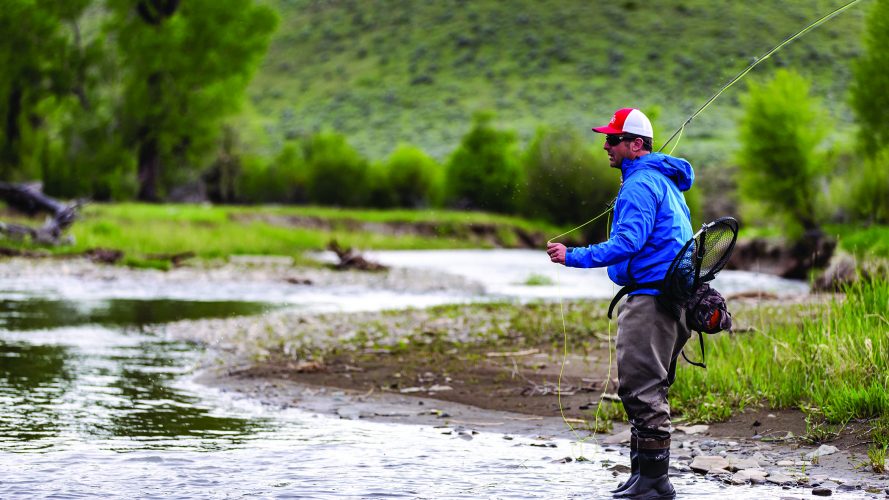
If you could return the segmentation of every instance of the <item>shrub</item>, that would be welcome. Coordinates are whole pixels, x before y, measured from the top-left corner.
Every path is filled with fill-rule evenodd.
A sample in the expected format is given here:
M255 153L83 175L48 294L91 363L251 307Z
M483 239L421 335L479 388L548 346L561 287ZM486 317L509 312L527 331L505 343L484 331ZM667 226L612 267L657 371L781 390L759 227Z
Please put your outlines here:
M521 181L521 172L516 151L516 137L513 132L498 130L492 127L493 114L481 112L475 114L472 128L463 138L460 145L451 156L447 164L446 181L449 203L454 207L478 209L509 213L514 211L518 205L519 186Z
M884 224L889 223L889 147L884 147L874 157L861 159L859 164L852 168L852 178L851 195L848 199L849 205L848 210L857 220Z
M323 132L310 137L305 143L304 148L305 156L308 167L307 178L308 198L310 202L324 205L347 206L360 206L368 203L370 198L370 181L369 162L348 144L344 135L334 132Z
M889 72L885 71L889 63L889 52L885 51L889 41L889 0L879 0L874 3L868 19L864 40L864 54L852 63L853 77L851 88L851 104L860 125L859 135L868 153L873 153L889 141Z
M387 160L383 167L388 189L391 194L390 198L396 207L420 208L438 205L441 198L442 180L442 168L438 163L419 148L407 145L399 145Z
M740 125L739 185L741 195L747 200L760 203L772 214L777 216L790 237L798 237L802 231L818 230L820 221L817 198L819 193L818 186L825 168L823 157L818 150L826 131L820 104L809 95L809 82L803 77L787 70L779 70L771 80L761 84L751 83L749 93L744 100L745 113Z
M300 144L293 142L287 142L277 156L270 161L251 156L238 158L239 168L237 187L237 197L239 201L251 203L298 203L306 201L307 166Z
M540 128L523 156L522 163L525 174L525 202L522 211L525 215L544 219L556 223L578 224L588 220L605 210L608 202L615 197L619 188L620 171L610 167L604 152L597 155L584 139L571 130ZM595 235L607 231L607 220L604 216L595 225Z

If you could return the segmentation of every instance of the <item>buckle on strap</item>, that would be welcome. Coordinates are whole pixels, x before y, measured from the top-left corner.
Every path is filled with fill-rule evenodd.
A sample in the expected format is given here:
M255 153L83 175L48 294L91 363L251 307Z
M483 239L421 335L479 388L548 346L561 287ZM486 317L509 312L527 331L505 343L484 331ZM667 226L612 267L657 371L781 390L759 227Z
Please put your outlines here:
M661 281L642 283L635 283L622 287L613 298L609 306L607 315L608 319L612 319L612 314L615 307L620 300L625 296L635 291L643 289L661 289L665 281L661 280Z

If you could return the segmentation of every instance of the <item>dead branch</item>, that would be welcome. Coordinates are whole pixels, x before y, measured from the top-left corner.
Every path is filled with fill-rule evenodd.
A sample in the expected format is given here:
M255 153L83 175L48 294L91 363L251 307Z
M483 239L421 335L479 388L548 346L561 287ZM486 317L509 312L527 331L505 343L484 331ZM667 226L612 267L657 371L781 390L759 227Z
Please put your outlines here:
M362 255L350 248L343 249L339 245L336 240L331 240L328 245L328 249L334 252L340 260L339 264L335 264L334 267L339 270L354 269L365 271L384 271L388 269L385 265L366 260Z

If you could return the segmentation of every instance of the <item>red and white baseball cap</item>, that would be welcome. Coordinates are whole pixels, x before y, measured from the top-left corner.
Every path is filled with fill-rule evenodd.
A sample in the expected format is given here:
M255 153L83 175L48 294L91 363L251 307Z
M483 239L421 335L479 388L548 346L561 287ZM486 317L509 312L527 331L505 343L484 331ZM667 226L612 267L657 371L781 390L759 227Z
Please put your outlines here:
M624 108L616 111L610 121L606 126L592 128L593 131L605 134L610 134L615 135L625 133L629 133L648 138L653 138L653 129L650 121L640 110L633 108Z

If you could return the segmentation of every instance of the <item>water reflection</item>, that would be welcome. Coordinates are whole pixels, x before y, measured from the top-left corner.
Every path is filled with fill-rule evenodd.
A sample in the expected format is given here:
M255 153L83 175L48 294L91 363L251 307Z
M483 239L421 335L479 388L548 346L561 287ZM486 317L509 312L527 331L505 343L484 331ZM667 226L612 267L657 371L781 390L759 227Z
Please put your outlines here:
M169 300L113 300L78 303L40 298L0 301L0 450L14 451L59 450L85 442L103 442L108 449L147 449L151 448L200 450L217 449L241 443L269 425L267 420L222 414L194 392L177 385L196 363L200 348L181 342L170 342L153 334L149 325L175 320L257 313L269 309L269 305L249 302L196 302Z
M258 314L273 308L270 304L254 302L224 301L188 301L163 299L147 300L120 299L71 301L40 298L32 298L25 300L0 300L0 329L13 330L31 330L90 324L124 326L139 326L181 320Z

